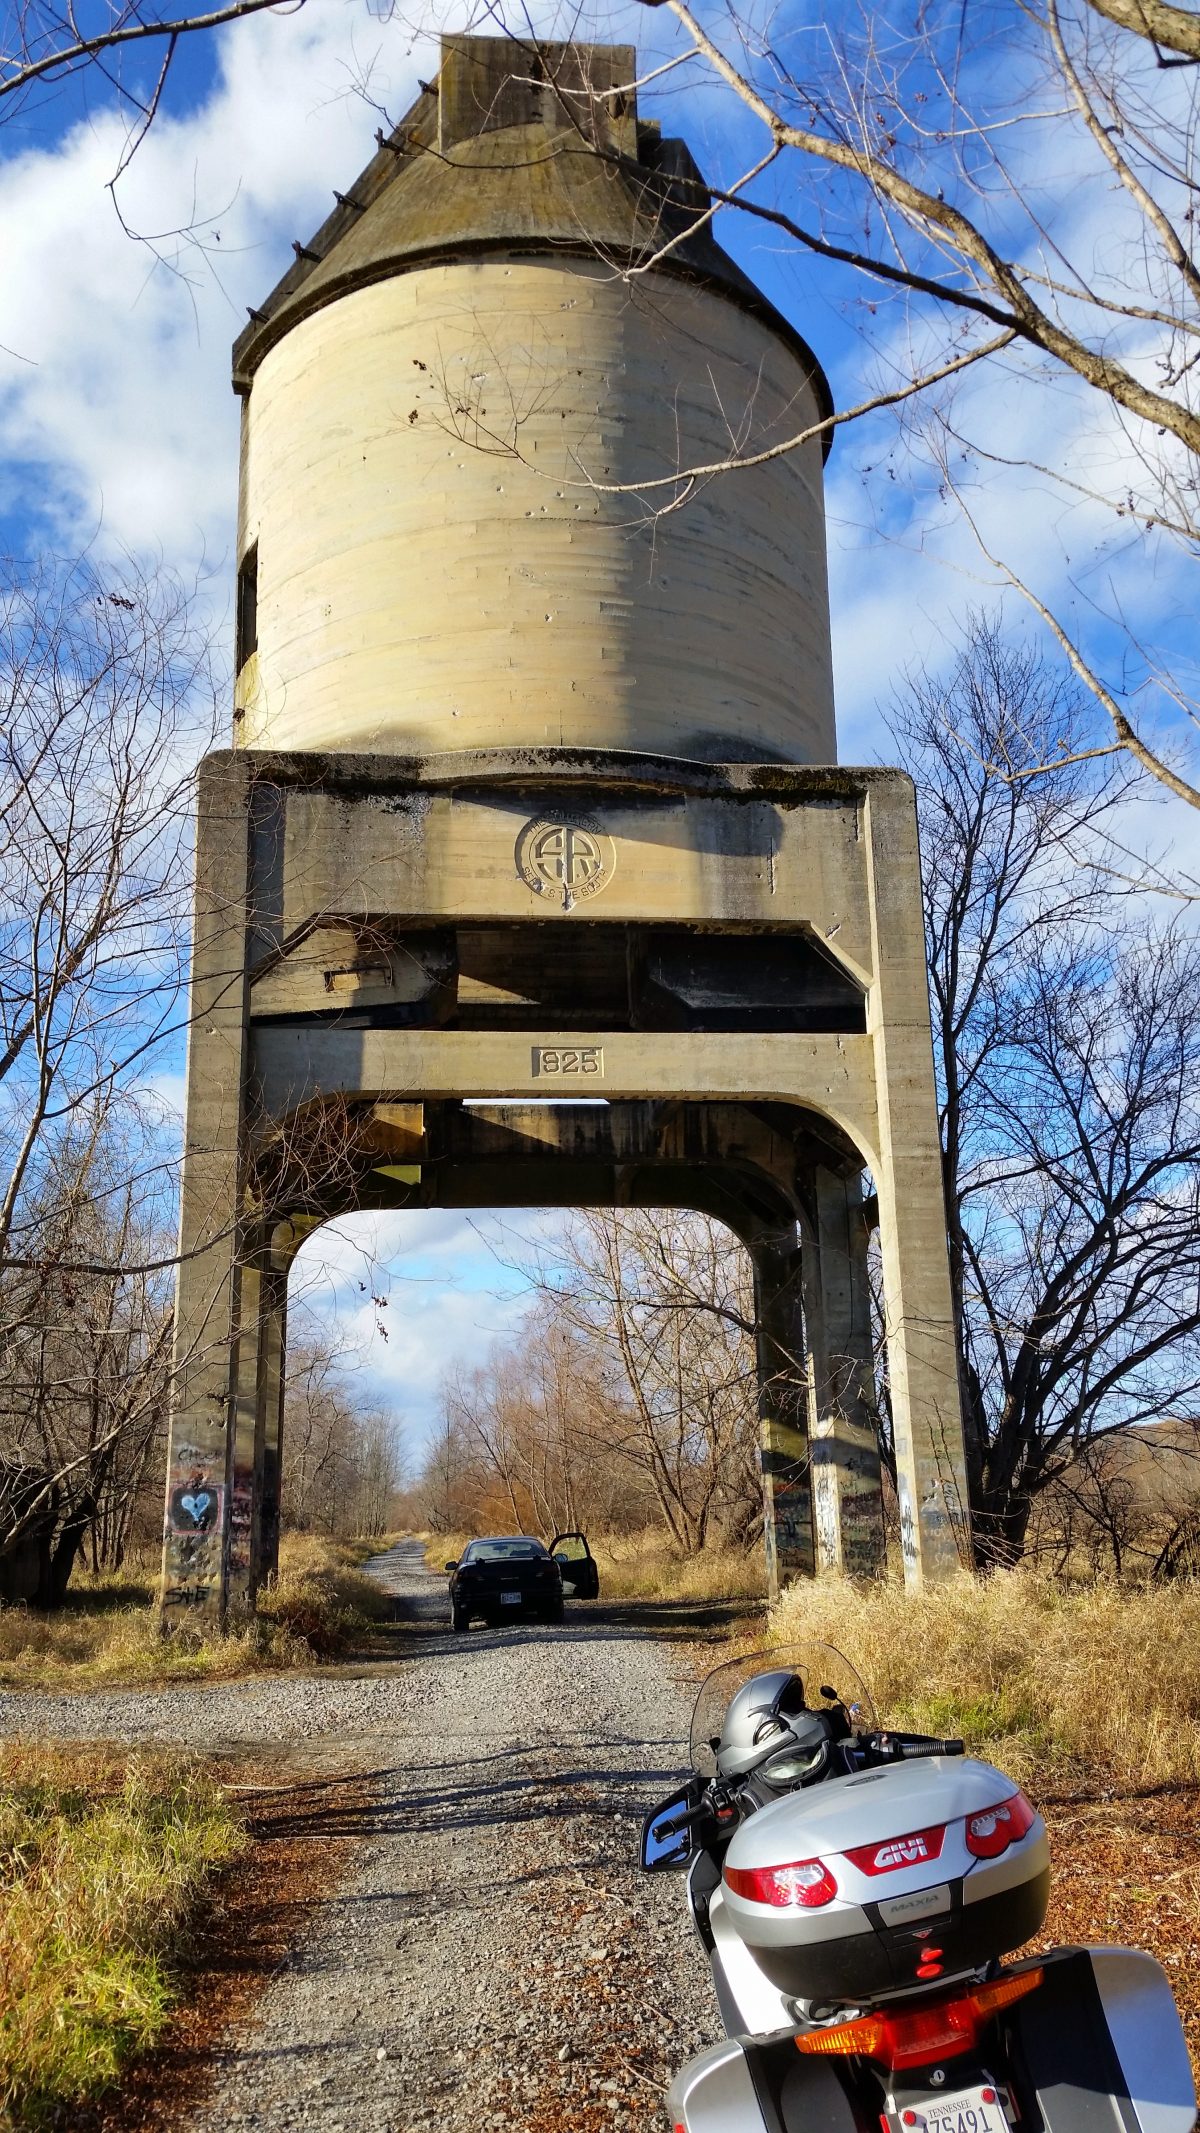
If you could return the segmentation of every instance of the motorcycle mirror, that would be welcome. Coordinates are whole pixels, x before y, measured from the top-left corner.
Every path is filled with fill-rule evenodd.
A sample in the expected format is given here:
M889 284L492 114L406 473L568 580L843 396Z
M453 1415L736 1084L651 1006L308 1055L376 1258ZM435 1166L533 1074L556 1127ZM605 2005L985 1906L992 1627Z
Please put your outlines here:
M686 1788L655 1806L644 1820L641 1843L641 1863L643 1870L649 1872L667 1871L686 1865L694 1847L688 1828L679 1829L669 1826L693 1804L690 1788Z
M820 1689L821 1696L827 1700L835 1702L839 1700L838 1694L837 1690L827 1685L822 1685Z

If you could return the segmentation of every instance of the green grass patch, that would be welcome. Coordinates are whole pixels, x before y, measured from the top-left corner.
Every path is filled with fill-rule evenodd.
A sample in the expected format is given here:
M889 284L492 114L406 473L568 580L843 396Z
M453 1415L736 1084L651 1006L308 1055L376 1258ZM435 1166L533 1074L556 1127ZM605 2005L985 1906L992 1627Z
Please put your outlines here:
M0 2125L39 2128L112 2086L132 2058L156 2042L169 2016L176 1992L175 1967L212 1874L235 1858L245 1841L220 1789L194 1762L178 1757L17 1742L0 1745Z

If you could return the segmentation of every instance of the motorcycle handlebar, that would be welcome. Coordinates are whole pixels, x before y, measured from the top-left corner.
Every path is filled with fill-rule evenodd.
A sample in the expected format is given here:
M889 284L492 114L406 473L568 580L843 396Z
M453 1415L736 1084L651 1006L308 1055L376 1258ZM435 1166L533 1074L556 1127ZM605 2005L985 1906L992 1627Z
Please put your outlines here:
M906 1759L938 1755L959 1756L964 1754L965 1744L962 1739L932 1739L918 1743L902 1744L899 1751L902 1758Z
M869 1750L885 1760L913 1759L943 1755L948 1756L962 1756L966 1749L963 1739L946 1739L891 1733L878 1733L867 1737L865 1744Z
M672 1836L690 1828L697 1822L702 1819L707 1811L706 1806L702 1803L695 1808L688 1810L666 1821L655 1824L655 1835L663 1837Z

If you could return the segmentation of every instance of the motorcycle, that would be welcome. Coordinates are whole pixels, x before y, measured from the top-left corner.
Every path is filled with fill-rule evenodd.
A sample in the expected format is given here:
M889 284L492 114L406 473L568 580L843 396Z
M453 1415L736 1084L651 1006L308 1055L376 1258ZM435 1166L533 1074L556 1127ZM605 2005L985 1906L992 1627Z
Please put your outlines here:
M667 2096L674 2133L1191 2133L1198 2109L1186 2043L1166 1974L1149 1954L1129 1949L1064 1947L1003 1963L1042 1930L1049 1896L1050 1862L1045 1822L1020 1789L997 1768L964 1755L964 1742L880 1729L867 1691L848 1660L826 1645L759 1651L718 1668L702 1683L692 1717L689 1782L650 1811L642 1830L642 1866L650 1872L686 1869L689 1911L708 1960L725 2037L682 2068Z

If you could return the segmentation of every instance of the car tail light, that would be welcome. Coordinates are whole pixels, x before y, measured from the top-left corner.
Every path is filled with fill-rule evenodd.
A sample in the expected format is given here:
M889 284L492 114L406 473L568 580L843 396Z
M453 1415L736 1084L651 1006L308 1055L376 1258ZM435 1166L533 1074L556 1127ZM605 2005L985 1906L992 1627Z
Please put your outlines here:
M941 1824L881 1843L847 1851L844 1856L861 1872L873 1876L898 1870L929 1860L935 1860L941 1855L946 1826Z
M1029 1833L1035 1819L1035 1811L1022 1792L1018 1791L988 1810L969 1816L966 1820L966 1844L969 1851L976 1858L993 1859Z
M794 1907L819 1908L830 1902L837 1895L837 1884L827 1866L819 1859L765 1867L748 1869L726 1868L724 1878L730 1889L736 1894L754 1901L782 1908Z
M846 2023L807 2032L795 2038L797 2049L805 2054L866 2057L879 2061L893 2071L929 2064L975 2050L980 2029L997 2013L1039 1988L1045 1972L1038 1967L915 2009L868 2015Z

